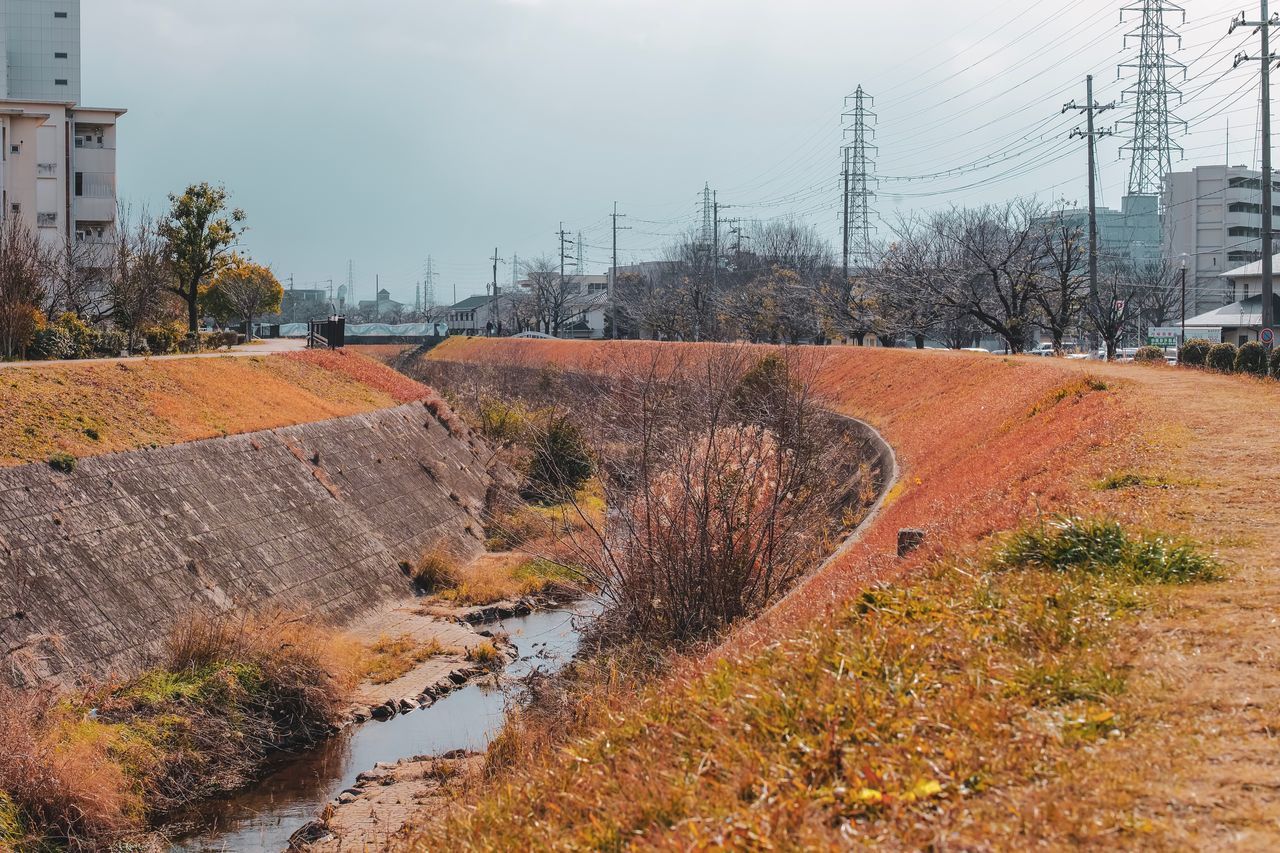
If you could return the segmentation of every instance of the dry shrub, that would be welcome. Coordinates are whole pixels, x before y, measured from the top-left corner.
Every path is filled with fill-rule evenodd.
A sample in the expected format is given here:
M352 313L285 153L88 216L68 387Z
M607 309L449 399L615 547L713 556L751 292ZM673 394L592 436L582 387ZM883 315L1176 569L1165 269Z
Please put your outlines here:
M414 582L420 589L431 591L440 591L454 586L460 581L456 559L442 548L437 547L424 553L412 569L411 575Z
M21 848L25 840L34 849L40 837L48 836L73 845L96 846L91 841L113 838L136 828L143 814L142 793L112 754L113 740L95 735L93 724L82 720L80 713L45 692L21 692L0 686L0 795L7 794L21 819L27 838L17 839L0 835L0 847L8 843Z
M600 477L608 514L591 512L575 498L579 525L567 537L574 551L566 562L581 566L584 578L611 605L606 619L623 636L680 644L703 638L754 614L779 598L820 557L826 532L840 528L845 510L863 494L859 456L843 446L814 402L808 367L784 352L757 359L749 348L718 346L697 363L651 364L648 368L601 389L590 408L596 416L597 458L607 461Z

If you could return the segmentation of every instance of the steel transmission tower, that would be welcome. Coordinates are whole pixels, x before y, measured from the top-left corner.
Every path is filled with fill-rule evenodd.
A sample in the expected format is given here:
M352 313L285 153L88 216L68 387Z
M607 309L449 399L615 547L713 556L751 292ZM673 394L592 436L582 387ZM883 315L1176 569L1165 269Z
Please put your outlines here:
M876 115L871 109L875 101L860 85L855 92L845 98L845 111L842 116L845 142L841 150L843 165L843 269L847 279L851 263L865 267L875 263L872 236L876 229L872 222L875 176L874 154L878 151L874 144Z
M1170 100L1181 102L1182 92L1168 80L1172 74L1182 73L1185 78L1186 66L1168 55L1167 44L1171 39L1181 44L1179 34L1165 23L1165 14L1181 14L1185 23L1185 10L1167 0L1142 0L1121 9L1122 22L1126 13L1141 16L1141 26L1124 36L1126 48L1136 39L1139 45L1138 55L1118 68L1122 74L1126 69L1136 70L1137 81L1124 92L1125 100L1132 98L1133 114L1119 123L1133 126L1130 140L1120 149L1132 154L1127 194L1131 196L1160 196L1165 175L1172 171L1173 152L1182 153L1182 148L1172 140L1171 126L1186 124L1171 113Z

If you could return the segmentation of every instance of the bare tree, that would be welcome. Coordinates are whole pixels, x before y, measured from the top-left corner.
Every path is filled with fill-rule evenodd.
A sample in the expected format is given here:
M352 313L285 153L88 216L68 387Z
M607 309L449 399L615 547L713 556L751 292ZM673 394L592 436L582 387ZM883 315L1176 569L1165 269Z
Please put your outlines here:
M954 211L936 221L940 235L956 249L961 266L953 271L949 285L939 291L949 305L970 315L1005 340L1011 352L1020 353L1026 348L1033 322L1045 251L1036 223L1042 216L1042 210L1032 201L1021 200L1002 205Z
M571 277L563 276L558 265L551 259L544 257L533 260L525 265L525 275L528 287L529 302L527 307L532 315L534 326L545 334L559 336L562 328L577 311L571 306L579 286Z
M1051 336L1055 354L1062 354L1065 334L1079 319L1087 293L1087 240L1079 226L1067 222L1059 212L1041 221L1041 236L1044 260L1041 286L1035 290L1035 300L1041 308L1039 323Z
M18 216L9 216L0 223L0 357L9 358L24 354L37 328L40 309L48 297L47 283L51 260L38 235L29 229Z
M1131 277L1139 293L1140 313L1141 321L1149 326L1168 326L1180 314L1181 294L1178 282L1180 272L1167 258L1140 261L1132 265Z
M118 217L116 238L107 278L107 297L112 321L126 335L126 346L129 352L137 350L139 338L145 328L156 322L164 315L173 273L169 263L168 246L159 233L156 223L144 208L135 221L127 208L121 207Z
M1085 311L1090 323L1105 344L1107 360L1114 360L1121 338L1140 312L1140 290L1134 279L1132 267L1116 263L1105 268L1099 278L1099 290L1096 298L1086 300Z

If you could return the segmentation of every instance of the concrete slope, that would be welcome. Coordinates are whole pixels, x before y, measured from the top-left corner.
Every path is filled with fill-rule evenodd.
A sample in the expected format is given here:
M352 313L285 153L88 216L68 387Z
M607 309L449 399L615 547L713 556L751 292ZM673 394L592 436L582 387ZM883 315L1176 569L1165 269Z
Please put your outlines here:
M400 564L441 542L463 556L482 550L480 515L491 480L486 446L469 434L453 435L419 402L375 412L275 430L82 459L69 475L41 463L0 470L0 632L9 678L20 683L131 671L143 665L170 626L190 611L230 611L271 606L343 623L391 598L411 593Z

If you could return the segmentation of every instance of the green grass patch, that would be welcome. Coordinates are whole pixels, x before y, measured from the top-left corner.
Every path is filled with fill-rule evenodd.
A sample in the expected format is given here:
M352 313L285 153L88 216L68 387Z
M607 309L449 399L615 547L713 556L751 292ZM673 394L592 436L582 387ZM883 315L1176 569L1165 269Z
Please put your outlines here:
M1131 533L1116 520L1102 518L1061 517L1014 533L996 556L996 565L1007 570L1032 568L1056 571L1081 571L1111 577L1130 578L1137 582L1184 583L1216 580L1221 576L1218 561L1188 540L1161 534Z

